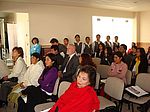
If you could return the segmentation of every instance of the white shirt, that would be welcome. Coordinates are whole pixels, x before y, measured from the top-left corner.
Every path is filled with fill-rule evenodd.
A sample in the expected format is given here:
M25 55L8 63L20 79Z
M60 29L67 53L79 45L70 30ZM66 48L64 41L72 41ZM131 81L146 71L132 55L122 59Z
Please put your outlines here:
M66 72L66 68L68 64L71 59L75 54L74 52L73 54L69 56L69 60L67 62L63 71L63 73Z
M19 84L22 80L25 73L27 69L27 66L23 58L21 57L19 57L15 63L15 66L14 64L13 69L10 75L8 75L8 78L17 77L18 77L18 82Z
M44 69L44 65L42 61L39 61L35 64L31 64L24 75L24 77L22 81L24 86L26 87L32 85L36 86L37 87L39 85L38 80L42 73Z

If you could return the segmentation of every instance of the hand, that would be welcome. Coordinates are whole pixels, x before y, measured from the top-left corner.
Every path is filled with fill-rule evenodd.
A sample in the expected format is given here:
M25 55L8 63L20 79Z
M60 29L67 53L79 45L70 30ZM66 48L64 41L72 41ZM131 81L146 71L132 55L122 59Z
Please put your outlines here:
M3 79L3 80L7 81L5 80L8 80L8 76L4 76Z
M25 87L23 84L23 83L24 82L20 83L20 87L22 88L26 88Z
M60 71L58 71L58 77L62 77L62 72Z

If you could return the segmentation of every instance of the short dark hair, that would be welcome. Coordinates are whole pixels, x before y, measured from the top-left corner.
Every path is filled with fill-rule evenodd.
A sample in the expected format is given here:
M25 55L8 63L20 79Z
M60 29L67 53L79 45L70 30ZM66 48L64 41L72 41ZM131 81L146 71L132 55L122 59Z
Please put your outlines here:
M15 50L19 53L17 54L21 54L19 56L23 58L24 57L24 53L22 47L15 47L11 50L14 51Z
M121 46L126 50L127 50L127 46L124 44L119 45Z
M52 38L50 41L50 43L56 43L54 42L58 43L58 40L56 38Z
M58 45L53 45L49 48L52 49L54 49L56 52L56 49L59 53L59 49Z
M80 35L78 34L74 36L76 37L74 38L79 37L80 39Z
M123 56L122 52L118 51L113 54L116 55L120 58L123 58Z
M67 38L65 38L63 39L69 41L69 39Z
M34 39L35 41L36 39L37 43L39 43L39 39L36 37L35 36L32 40L32 44Z
M34 53L32 53L31 56L36 57L38 60L38 57L40 61L40 54L36 52Z
M95 87L96 81L96 68L90 65L86 65L82 67L81 68L78 73L77 76L78 76L80 72L83 72L88 74L88 76L90 84L89 86Z

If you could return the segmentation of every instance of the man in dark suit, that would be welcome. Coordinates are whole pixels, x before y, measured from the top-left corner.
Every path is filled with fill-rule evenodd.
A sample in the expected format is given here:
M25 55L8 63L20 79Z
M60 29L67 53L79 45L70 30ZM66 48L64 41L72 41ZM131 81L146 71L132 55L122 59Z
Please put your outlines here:
M62 65L61 70L61 75L60 73L61 78L60 81L66 81L73 82L73 76L76 72L79 64L79 58L76 54L75 50L75 46L71 44L70 44L67 49L67 51L68 57L67 55Z

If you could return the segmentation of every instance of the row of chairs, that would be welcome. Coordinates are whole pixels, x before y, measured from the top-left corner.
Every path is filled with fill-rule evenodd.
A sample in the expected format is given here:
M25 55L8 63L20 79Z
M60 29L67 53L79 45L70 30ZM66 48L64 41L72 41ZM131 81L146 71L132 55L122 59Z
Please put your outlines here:
M115 77L108 77L106 80L106 82L104 87L104 91L108 96L109 94L111 100L107 99L105 97L99 96L98 95L100 102L100 110L104 109L111 106L115 106L119 112L123 111L122 110L122 108L123 102L127 102L129 104L129 108L131 103L132 108L132 112L134 112L134 108L133 104L137 104L141 106L141 112L147 112L147 109L149 105L150 101L150 96L149 94L145 96L139 97L139 98L129 94L125 91L125 87L127 87L123 84L125 83L120 79ZM147 92L150 93L150 87L149 89L150 81L150 74L146 73L140 73L137 77L135 85L139 86L141 88ZM131 78L130 76L130 80L127 80L129 85L130 84L129 82L131 82ZM130 74L132 74L129 72L128 70L129 74ZM128 74L128 78L129 78L129 76ZM113 99L113 101L110 101L112 100ZM114 101L116 102L113 102Z

